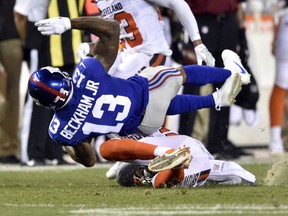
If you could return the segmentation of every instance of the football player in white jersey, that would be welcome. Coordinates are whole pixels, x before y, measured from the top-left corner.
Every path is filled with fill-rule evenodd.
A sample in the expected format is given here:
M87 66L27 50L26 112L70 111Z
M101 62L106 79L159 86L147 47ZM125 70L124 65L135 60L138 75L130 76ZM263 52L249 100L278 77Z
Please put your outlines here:
M202 64L204 60L208 66L214 66L215 61L213 57L202 42L201 39L195 18L188 5L184 0L106 0L95 0L101 12L101 14L104 18L117 20L120 25L120 44L119 53L115 62L111 69L109 70L109 74L117 77L126 78L133 76L137 72L141 71L145 67L152 67L160 65L171 66L171 61L170 57L172 52L165 37L163 26L162 18L160 14L158 6L168 8L173 10L188 33L190 38L194 45L198 64ZM83 59L90 51L91 44L83 43L78 50L78 56Z
M288 1L279 1L285 4L281 7L278 5L280 8L275 15L274 24L274 35L272 43L272 52L275 56L276 64L276 68L275 81L274 85L270 99L270 130L271 136L269 146L269 150L272 155L275 154L284 153L284 148L282 139L281 135L282 131L282 126L284 110L284 106L285 96L287 92L288 88L288 72L287 74L288 66L288 23Z
M211 155L200 141L184 135L179 135L176 133L163 128L157 132L147 137L141 135L136 133L129 136L130 139L138 140L142 142L155 145L160 147L161 146L171 147L175 149L185 146L190 148L190 152L192 160L188 161L189 167L184 170L184 167L157 172L150 172L150 160L137 160L128 162L118 162L119 164L116 171L116 181L121 185L125 187L144 185L150 185L156 188L165 187L163 186L171 187L175 186L182 187L195 187L202 186L207 182L214 182L222 184L227 184L231 185L247 183L248 184L254 184L256 180L255 176L251 173L243 168L237 163L230 161L214 160L213 156ZM119 140L119 145L121 145L122 140ZM163 163L163 158L159 157L159 158Z

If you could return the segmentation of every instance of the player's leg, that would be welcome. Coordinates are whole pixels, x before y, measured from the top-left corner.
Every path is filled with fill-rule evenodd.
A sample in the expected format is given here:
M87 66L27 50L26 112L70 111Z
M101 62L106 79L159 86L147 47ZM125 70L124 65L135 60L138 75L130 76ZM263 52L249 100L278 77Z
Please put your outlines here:
M286 92L286 90L276 85L274 85L271 95L270 100L269 110L270 114L270 128L271 126L270 132L271 136L269 146L269 151L271 154L280 153L284 151L284 149L281 135L282 131L282 124L284 109L284 103Z
M100 153L103 158L107 160L114 161L129 161L138 159L141 160L147 160L152 159L151 164L152 169L150 170L156 172L173 168L184 165L186 161L191 160L191 156L190 154L189 147L185 147L175 150L170 147L160 146L125 138L127 139L112 139L105 142L100 146Z
M167 110L171 101L178 93L181 87L183 82L183 78L180 71L174 68L169 68L161 66L157 66L159 67L151 68L151 67L144 70L139 75L145 77L149 80L149 101L146 107L146 111L138 130L144 134L152 134L160 128L163 124L166 116Z
M254 184L256 180L255 176L253 174L246 170L238 164L234 162L230 161L214 160L210 160L212 168L209 176L207 181L210 182L215 182L221 184L229 184L233 185L238 184Z
M178 95L173 98L167 110L167 115L172 115L185 113L204 108L208 108L215 107L218 111L222 107L229 106L235 102L235 97L239 94L242 85L241 78L239 74L234 74L228 78L221 88L216 90L214 93L206 95Z
M275 85L274 85L270 99L270 124L271 128L270 131L271 135L271 139L269 145L269 149L270 153L274 154L277 153L283 153L284 151L283 143L281 135L282 131L282 125L284 109L284 103L286 92L288 88L288 76L287 71L288 67L288 63L287 61L277 60L276 63L276 72Z
M186 146L190 148L191 159L186 161L188 163L185 169L173 169L160 172L156 174L153 178L153 186L156 188L162 187L165 185L169 187L173 186L182 187L193 187L200 186L204 185L206 181L210 171L211 167L210 161L212 157L211 155L200 141L187 136L180 135L176 135L170 140L176 142L177 139L179 144L180 142L180 147Z
M204 85L210 83L217 83L224 82L232 74L240 74L241 78L243 84L248 84L250 81L250 75L247 71L243 66L239 57L235 52L226 49L222 53L222 57L223 63L225 67L223 68L212 67L193 65L189 65L180 67L179 70L181 71L183 78L183 85L189 84L196 85Z
M180 168L178 169L171 169L159 172L153 177L152 184L154 188L159 188L166 187L170 188L177 185L183 181L184 179L184 168Z
M103 143L100 147L99 152L104 159L111 161L123 161L140 159L143 160L148 160L164 154L165 152L173 150L172 148L168 147L159 147L156 145L146 143L126 138L127 139L111 139Z

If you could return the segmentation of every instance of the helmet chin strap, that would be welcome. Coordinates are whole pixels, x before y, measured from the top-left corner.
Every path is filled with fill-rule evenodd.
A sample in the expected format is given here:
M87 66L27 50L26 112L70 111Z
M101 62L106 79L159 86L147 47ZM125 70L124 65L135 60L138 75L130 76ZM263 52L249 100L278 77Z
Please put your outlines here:
M64 106L62 106L57 110L61 109L66 106L66 105L71 99L74 92L74 88L72 80L68 80L71 82L71 88L72 86L71 91L66 101L63 105Z

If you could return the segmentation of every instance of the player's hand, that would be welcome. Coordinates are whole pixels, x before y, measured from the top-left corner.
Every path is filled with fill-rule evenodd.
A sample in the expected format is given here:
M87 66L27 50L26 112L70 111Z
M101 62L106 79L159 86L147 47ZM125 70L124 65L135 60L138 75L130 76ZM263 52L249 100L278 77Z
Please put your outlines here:
M215 66L215 60L211 53L209 51L204 44L200 44L198 45L194 48L197 60L197 64L200 65L202 65L203 61L205 62L207 66Z
M90 47L88 43L81 43L78 49L76 54L78 61L80 61L87 57L87 53L88 55L90 51Z
M65 17L54 17L56 18L51 18L39 21L35 23L35 26L38 27L38 31L40 31L42 35L61 34L70 29L71 29L71 22L69 18Z

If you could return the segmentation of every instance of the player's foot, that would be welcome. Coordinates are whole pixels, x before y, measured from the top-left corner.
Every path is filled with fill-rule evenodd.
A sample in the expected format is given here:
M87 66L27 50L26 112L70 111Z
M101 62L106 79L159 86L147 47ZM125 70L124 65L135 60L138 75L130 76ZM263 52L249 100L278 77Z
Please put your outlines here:
M187 168L189 165L192 158L192 156L190 153L190 148L185 146L184 146L170 153L167 153L161 156L159 156L155 158L149 163L148 168L150 171L154 172L158 172L170 169L183 167Z
M112 180L116 178L117 170L118 168L121 164L121 162L116 162L116 163L112 165L106 173L106 178L110 179Z
M251 173L243 168L238 164L234 162L230 161L224 161L226 162L214 160L211 161L212 164L212 168L210 174L207 179L208 182L216 182L220 184L232 185L241 184L254 184L256 181L256 177ZM220 164L220 169L222 170L219 170L219 166Z
M282 140L272 140L269 144L269 153L272 155L280 154L284 153L284 148Z
M237 73L241 75L241 79L243 84L249 84L250 82L250 76L251 76L243 66L239 57L236 53L230 50L226 49L222 52L222 57L223 63L225 67L224 68L229 70L233 73Z
M238 95L242 88L242 84L241 77L238 73L234 73L229 77L227 79L220 89L216 89L218 90L212 94L215 101L215 106L216 110L220 110L222 106L229 106L235 102L236 101L235 99L237 95Z

